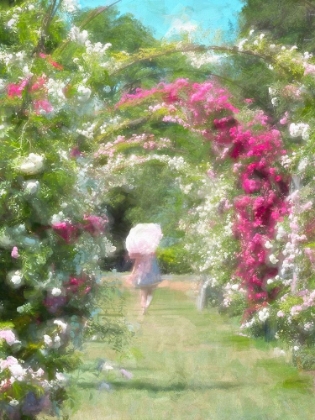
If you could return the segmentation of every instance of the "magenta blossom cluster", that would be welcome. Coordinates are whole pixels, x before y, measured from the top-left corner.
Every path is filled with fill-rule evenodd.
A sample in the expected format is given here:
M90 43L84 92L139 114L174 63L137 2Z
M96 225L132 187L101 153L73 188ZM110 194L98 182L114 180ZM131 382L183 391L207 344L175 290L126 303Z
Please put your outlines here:
M69 244L75 242L80 235L83 231L87 232L92 236L98 236L104 233L105 231L108 220L106 217L102 217L94 215L84 215L83 222L81 223L74 223L70 221L62 221L54 223L51 226L54 232L58 234L65 242Z
M69 304L73 300L78 301L79 299L82 305L83 305L85 299L90 293L92 289L95 284L93 276L89 276L85 274L81 274L80 276L70 276L68 280L64 283L62 287L59 291L60 294L56 295L52 293L48 294L43 301L43 304L46 308L49 313L56 315L64 315L64 310Z
M13 99L17 97L21 98L25 91L28 90L32 95L32 105L34 110L36 114L49 113L54 111L53 105L49 102L47 92L48 92L47 88L48 78L44 75L35 79L31 78L31 77L23 79L20 83L12 83L8 84L7 89L8 98L9 97Z
M178 79L172 84L161 84L151 90L139 90L134 94L124 94L117 107L135 106L144 102L160 100L160 105L151 106L150 110L163 108L170 113L162 118L164 122L178 123L192 132L199 132L205 139L211 142L214 151L219 159L229 159L234 172L238 177L238 184L242 192L235 200L234 205L235 215L234 232L240 243L241 252L238 256L238 264L234 274L241 279L242 286L246 288L250 306L257 308L275 298L279 291L276 287L272 290L266 288L267 280L276 276L278 272L278 268L274 259L270 258L269 252L265 245L276 237L275 226L289 210L285 199L288 194L288 180L278 169L276 163L285 153L279 131L268 126L268 119L262 111L257 112L250 123L244 126L236 118L238 110L232 103L227 91L212 81L201 83L192 83L185 79Z

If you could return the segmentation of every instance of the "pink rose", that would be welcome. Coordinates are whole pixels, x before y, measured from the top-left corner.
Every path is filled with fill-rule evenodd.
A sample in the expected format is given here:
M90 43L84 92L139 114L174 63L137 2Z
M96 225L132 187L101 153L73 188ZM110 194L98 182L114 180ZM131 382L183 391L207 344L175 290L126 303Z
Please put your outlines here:
M0 330L0 338L5 340L6 341L9 346L10 344L10 346L16 342L16 338L12 330Z
M12 258L16 258L15 259L19 258L18 248L15 246L12 248L11 254Z

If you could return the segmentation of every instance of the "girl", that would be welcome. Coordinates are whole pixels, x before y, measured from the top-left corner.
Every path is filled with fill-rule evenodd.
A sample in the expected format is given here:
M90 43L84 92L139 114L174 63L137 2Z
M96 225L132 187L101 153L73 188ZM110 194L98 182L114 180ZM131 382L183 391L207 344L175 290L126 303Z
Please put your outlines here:
M145 313L150 305L153 297L153 291L162 280L160 271L155 254L154 253L143 255L145 254L136 254L130 253L129 256L131 260L134 260L133 268L128 280L131 283L140 291L142 314L146 314Z

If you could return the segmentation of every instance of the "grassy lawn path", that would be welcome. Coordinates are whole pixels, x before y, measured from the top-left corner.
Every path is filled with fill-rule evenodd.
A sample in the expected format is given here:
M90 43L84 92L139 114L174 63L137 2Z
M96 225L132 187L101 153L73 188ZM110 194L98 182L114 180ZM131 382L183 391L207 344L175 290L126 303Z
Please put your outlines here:
M72 416L70 420L225 420L310 420L315 418L315 399L311 376L299 374L283 357L275 357L272 349L263 342L254 343L247 338L237 335L237 328L229 321L212 310L200 313L196 311L194 301L183 291L164 287L157 290L148 314L140 316L137 291L127 290L127 309L128 319L136 326L136 332L131 345L137 349L140 357L121 361L121 366L134 374L131 381L117 375L111 379L112 390L97 389L101 380L108 381L104 372L97 378L85 376L78 381L78 390L82 404L79 412ZM87 360L94 360L109 354L102 343L90 342L86 349Z

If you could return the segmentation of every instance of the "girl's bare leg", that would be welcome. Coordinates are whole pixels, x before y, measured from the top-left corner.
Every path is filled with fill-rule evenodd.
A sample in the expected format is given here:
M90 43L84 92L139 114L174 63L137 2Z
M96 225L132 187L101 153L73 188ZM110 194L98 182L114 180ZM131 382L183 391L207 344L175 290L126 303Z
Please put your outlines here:
M147 306L147 298L148 294L146 289L140 289L141 305L143 315L145 311L145 310Z
M150 305L153 297L153 290L155 289L151 288L148 288L147 292L146 303L146 307L147 309Z

